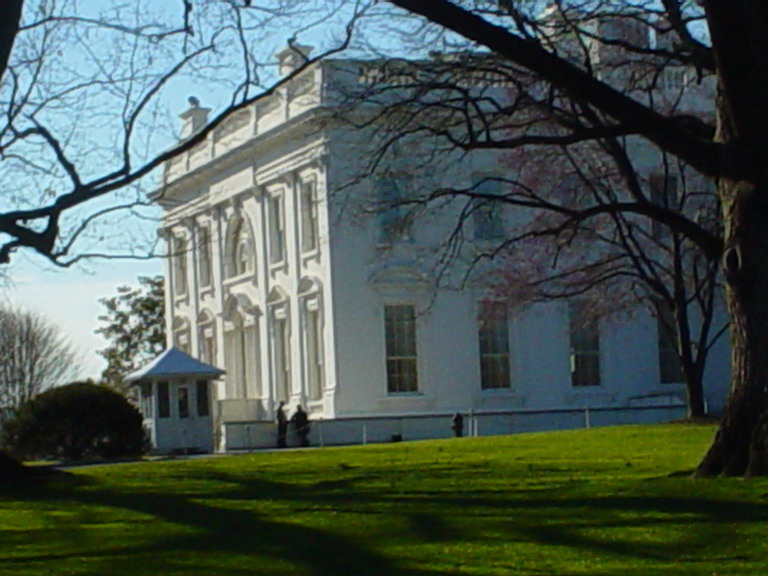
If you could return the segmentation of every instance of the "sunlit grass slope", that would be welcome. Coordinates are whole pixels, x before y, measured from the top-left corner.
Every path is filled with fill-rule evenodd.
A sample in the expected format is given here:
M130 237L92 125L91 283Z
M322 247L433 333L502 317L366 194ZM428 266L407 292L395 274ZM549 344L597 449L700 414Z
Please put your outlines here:
M255 454L185 461L140 463L77 469L50 487L22 489L0 496L0 573L18 576L56 574L101 575L199 575L432 576L453 574L494 575L723 575L768 573L768 481L693 480L681 474L692 469L711 438L712 427L670 425L612 428L494 438L468 439Z

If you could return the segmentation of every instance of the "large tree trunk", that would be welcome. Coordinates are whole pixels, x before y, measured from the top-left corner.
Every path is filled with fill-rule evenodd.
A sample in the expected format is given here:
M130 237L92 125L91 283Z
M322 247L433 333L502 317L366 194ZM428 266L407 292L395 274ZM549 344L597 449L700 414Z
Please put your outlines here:
M721 181L719 185L726 226L726 248L723 259L724 272L727 284L726 297L729 310L732 354L732 385L724 416L713 443L697 469L697 475L706 476L764 475L768 473L768 373L768 234L765 227L768 222L768 193L749 184Z

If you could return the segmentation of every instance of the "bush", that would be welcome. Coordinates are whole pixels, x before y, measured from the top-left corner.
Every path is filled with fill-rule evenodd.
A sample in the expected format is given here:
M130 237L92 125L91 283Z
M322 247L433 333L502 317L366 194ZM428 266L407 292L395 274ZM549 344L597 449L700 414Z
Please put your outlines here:
M88 383L76 383L51 389L20 406L14 418L7 422L4 427L6 448L11 455L20 459L64 458L73 460L92 459L110 459L141 454L144 450L144 434L141 415L122 395L108 388Z

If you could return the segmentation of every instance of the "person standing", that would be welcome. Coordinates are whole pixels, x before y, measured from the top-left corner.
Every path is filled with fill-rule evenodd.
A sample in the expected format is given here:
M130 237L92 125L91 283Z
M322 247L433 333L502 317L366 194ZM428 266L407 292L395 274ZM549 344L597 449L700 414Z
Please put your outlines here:
M298 405L295 412L291 418L291 422L298 437L300 446L304 447L309 446L309 441L308 437L310 429L310 425L307 414L300 405Z
M276 411L275 418L277 426L277 448L285 448L287 445L286 440L287 436L288 422L284 409L285 402L281 401Z
M459 438L463 436L464 430L464 419L462 414L458 412L453 415L451 423L451 427L454 433L455 437Z

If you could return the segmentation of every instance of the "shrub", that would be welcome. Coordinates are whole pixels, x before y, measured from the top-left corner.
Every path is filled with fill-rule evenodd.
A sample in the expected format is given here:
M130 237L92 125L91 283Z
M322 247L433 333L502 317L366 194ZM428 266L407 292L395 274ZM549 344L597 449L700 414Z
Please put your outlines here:
M54 388L34 398L21 406L14 417L4 425L6 447L13 457L24 459L59 458L76 460L89 459L109 459L142 454L144 447L144 434L141 415L122 395L108 388L88 383L77 383Z

